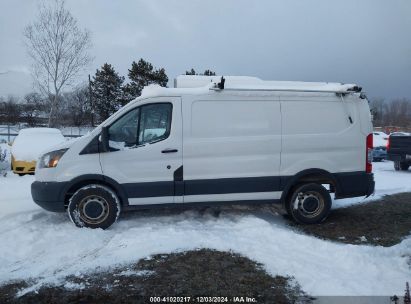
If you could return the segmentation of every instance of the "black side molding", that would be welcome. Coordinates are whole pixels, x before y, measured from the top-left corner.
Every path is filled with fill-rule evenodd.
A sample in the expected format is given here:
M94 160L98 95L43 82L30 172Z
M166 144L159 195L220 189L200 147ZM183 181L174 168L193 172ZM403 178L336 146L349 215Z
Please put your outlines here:
M174 181L174 195L176 196L180 196L184 195L184 185L183 170L183 166L181 166L176 170L174 172L174 177L173 175Z

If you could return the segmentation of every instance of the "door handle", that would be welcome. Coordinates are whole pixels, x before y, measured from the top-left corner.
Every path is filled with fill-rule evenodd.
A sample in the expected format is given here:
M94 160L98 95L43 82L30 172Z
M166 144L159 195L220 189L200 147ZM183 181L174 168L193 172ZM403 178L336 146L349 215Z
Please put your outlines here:
M166 150L162 150L161 153L175 153L179 151L176 149L164 149Z

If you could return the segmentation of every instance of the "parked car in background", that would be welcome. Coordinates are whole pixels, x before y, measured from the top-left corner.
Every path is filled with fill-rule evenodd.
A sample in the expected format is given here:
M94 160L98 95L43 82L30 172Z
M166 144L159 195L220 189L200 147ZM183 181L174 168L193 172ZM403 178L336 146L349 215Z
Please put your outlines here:
M390 136L409 136L410 134L411 133L401 132L393 132L388 135Z
M377 147L386 147L389 135L386 134L386 133L378 131L374 131L373 134L373 144L374 148Z
M386 147L382 147L381 146L373 148L373 162L379 162L387 159L387 154Z
M29 128L20 130L18 135L14 141L11 150L11 168L13 172L20 175L29 174L34 174L37 160L43 151L51 148L52 147L65 141L65 139L60 130L52 128Z
M389 137L386 133L378 131L374 131L373 134L373 153L372 151L373 162L378 162L387 159L386 144L387 146L388 138Z
M388 159L394 161L394 166L395 170L404 170L404 171L408 170L411 164L411 136L403 135L397 135L395 136L390 136L387 145Z

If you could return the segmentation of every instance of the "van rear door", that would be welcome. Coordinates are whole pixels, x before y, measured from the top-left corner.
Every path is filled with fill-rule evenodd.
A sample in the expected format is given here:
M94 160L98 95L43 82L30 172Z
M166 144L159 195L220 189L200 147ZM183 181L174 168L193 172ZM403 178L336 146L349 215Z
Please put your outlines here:
M103 174L121 184L127 195L130 205L174 203L176 194L181 197L182 193L175 193L183 190L178 188L182 182L182 173L180 178L179 173L182 168L182 133L181 110L181 99L177 97L160 97L162 98L148 99L144 100L139 106L132 109L113 122L108 128L110 152L100 153Z

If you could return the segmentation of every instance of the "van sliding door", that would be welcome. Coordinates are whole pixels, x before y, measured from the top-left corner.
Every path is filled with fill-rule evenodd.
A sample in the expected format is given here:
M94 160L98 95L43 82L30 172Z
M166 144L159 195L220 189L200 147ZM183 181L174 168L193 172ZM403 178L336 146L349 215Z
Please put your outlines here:
M272 200L279 199L281 195L279 171L280 167L281 140L281 117L279 100L273 97L269 99L262 97L251 100L237 97L229 97L223 100L195 100L185 103L183 110L184 124L184 140L183 144L184 154L184 202L229 201L264 200Z

